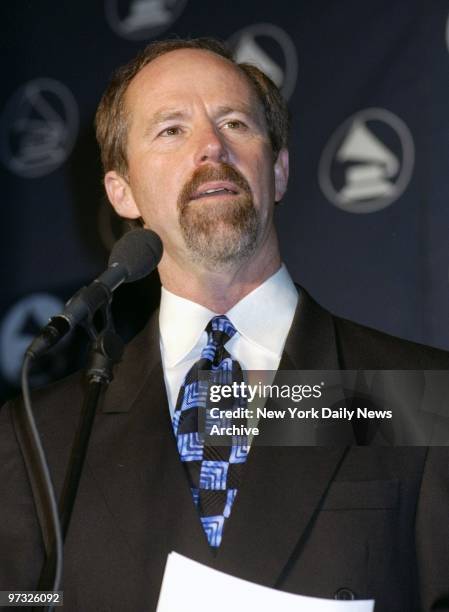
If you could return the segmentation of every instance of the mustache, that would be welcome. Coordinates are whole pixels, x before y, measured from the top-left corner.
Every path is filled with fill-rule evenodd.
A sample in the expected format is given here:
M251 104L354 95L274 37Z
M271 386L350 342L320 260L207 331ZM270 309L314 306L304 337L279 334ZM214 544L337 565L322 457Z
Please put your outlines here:
M207 165L199 167L194 173L191 178L184 186L178 198L178 206L181 211L192 198L202 184L209 181L229 181L233 183L244 193L251 195L251 189L247 181L239 171L232 166L226 163L222 163L219 165Z

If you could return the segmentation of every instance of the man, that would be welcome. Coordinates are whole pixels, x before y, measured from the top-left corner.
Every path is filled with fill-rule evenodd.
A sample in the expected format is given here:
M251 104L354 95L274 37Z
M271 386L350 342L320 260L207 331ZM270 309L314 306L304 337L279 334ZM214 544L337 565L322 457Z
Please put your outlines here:
M448 369L448 354L395 339L330 315L293 284L281 260L273 218L274 205L286 192L288 173L286 110L274 85L252 66L238 66L218 43L209 40L157 42L114 76L97 112L97 130L105 171L105 187L111 203L121 217L138 220L159 234L165 247L159 270L163 289L159 315L130 343L97 417L65 550L65 610L155 610L166 555L173 550L233 575L292 592L337 599L375 598L377 611L449 610L448 455L446 449L353 447L311 448L258 446L233 448L224 459L206 445L194 449L201 458L190 463L179 436L196 434L185 425L186 389L193 384L198 362L209 367L256 370ZM0 587L33 588L43 559L43 547L19 448L25 444L18 431L19 404L2 410L0 457L5 488L0 525L3 559L0 565ZM36 410L56 487L60 489L83 394L83 376L77 375L35 395ZM211 452L210 467L225 462L228 473L239 473L234 482L204 491L190 465L202 471ZM214 531L207 522L212 514L218 527ZM208 512L208 502L219 510Z

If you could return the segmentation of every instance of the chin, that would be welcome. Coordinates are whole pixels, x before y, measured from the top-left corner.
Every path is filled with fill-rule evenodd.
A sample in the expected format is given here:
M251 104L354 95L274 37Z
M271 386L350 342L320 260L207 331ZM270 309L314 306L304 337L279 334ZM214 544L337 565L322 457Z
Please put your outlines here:
M193 262L207 269L213 270L228 269L250 258L256 250L257 239L257 234L252 234L243 236L235 232L223 231L220 232L220 236L217 240L217 229L213 232L200 235L196 234L193 241L191 235L186 241L186 245Z

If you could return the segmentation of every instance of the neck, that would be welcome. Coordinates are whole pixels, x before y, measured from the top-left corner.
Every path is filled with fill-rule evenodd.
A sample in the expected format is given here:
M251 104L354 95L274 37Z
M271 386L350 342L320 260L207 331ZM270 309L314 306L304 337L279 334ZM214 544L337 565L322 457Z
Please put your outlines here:
M220 269L209 269L196 263L187 263L185 259L181 260L176 260L165 254L159 266L159 273L162 284L167 290L179 296L202 305L215 313L222 314L226 312L248 294L260 285L278 270L281 266L281 262L277 240L268 244L249 260L241 261Z

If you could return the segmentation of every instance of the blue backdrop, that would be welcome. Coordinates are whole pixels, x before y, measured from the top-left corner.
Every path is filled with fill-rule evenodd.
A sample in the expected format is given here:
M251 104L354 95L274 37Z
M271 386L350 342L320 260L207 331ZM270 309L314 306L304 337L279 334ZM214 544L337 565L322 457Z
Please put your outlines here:
M1 3L2 41L2 94L0 112L0 168L2 203L2 289L0 299L0 394L3 398L15 392L23 349L35 332L72 292L95 276L106 264L108 248L123 229L104 201L101 172L92 125L95 108L113 69L130 58L150 40L167 36L215 36L230 42L236 58L257 63L281 86L292 112L292 172L289 193L276 212L285 260L295 280L304 285L315 298L333 312L408 339L448 348L449 194L449 6L446 0L352 0L303 2L246 0L234 8L223 3L208 4L191 0L109 0L87 3L19 0ZM158 283L156 277L119 292L115 306L119 328L126 337L134 333L157 302ZM78 334L65 348L47 358L36 377L38 382L61 375L84 360L83 334Z

